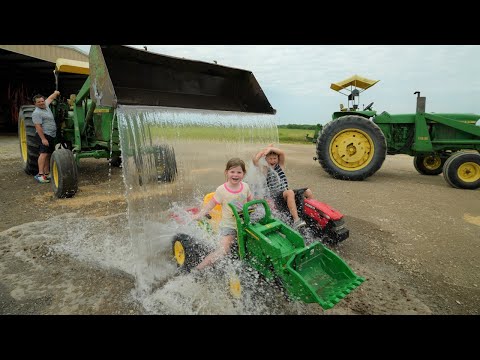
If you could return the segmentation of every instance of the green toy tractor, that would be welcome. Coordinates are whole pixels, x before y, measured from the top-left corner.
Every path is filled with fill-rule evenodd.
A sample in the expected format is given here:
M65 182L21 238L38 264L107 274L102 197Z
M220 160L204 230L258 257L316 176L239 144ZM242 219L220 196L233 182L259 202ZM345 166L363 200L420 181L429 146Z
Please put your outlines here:
M266 201L261 199L251 201L243 205L242 211L238 211L234 205L229 204L236 219L237 227L237 243L232 248L232 256L240 261L249 268L259 273L265 279L281 286L289 298L307 303L317 303L325 310L332 308L366 279L356 275L340 257L321 243L317 241L307 245L300 233L296 231L281 221L272 217L270 209ZM176 234L172 240L172 257L180 269L188 272L199 263L209 252L200 240L186 234ZM231 295L237 298L242 296L242 287L247 286L248 278L243 280L241 274L228 280ZM207 231L211 231L216 228L221 217L221 206L217 205L211 212L207 223L201 221L201 226ZM255 222L251 221L252 207L258 204L262 205L265 211L263 217ZM200 209L192 208L188 212L197 213Z
M387 155L406 154L414 157L414 166L421 175L437 175L443 172L446 182L453 187L464 189L476 189L480 187L480 126L475 125L480 118L478 114L425 113L426 98L420 96L420 92L415 92L417 99L416 113L392 115L387 112L378 113L372 108L373 102L359 110L359 94L379 82L355 75L343 81L331 84L331 88L348 97L348 107L340 106L340 111L333 113L332 120L325 125L317 140L315 157L326 172L335 178L346 180L364 180L380 169Z
M88 63L63 59L56 60L55 83L62 96L54 101L51 106L57 125L56 149L52 154L50 163L53 193L59 198L74 196L78 189L78 164L82 158L110 159L111 166L119 166L122 160L117 115L117 105L152 106L271 114L275 113L253 74L249 71L204 62L172 57L120 45L91 45ZM38 172L38 144L35 140L35 128L32 121L33 105L27 105L20 108L18 128L23 169L28 174L33 175ZM145 150L157 167L157 180L170 182L175 180L177 172L174 149L165 145L157 145ZM82 84L78 93L71 95L64 90L72 87L73 82ZM144 159L131 150L137 169L141 169ZM140 173L138 181L140 185L147 180ZM133 149L133 144L125 144L125 149Z

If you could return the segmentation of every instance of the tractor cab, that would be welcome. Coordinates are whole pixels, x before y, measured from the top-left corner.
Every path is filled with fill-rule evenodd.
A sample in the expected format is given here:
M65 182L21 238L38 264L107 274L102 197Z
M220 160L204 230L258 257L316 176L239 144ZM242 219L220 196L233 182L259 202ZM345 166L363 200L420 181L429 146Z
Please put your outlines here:
M343 95L347 96L347 105L345 108L344 104L340 104L340 111L345 112L368 111L372 111L373 102L364 107L363 110L359 109L360 99L360 93L371 87L376 84L380 80L373 80L369 79L356 75L355 75L342 81L335 83L331 84L330 88L342 94Z

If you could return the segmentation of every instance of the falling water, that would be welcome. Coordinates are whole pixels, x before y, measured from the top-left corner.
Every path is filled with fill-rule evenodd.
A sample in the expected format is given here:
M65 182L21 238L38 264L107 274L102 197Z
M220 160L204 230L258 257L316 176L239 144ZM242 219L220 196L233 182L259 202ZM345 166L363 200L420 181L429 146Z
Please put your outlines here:
M213 249L218 241L218 236L209 236L192 221L186 209L194 207L200 208L203 203L203 197L225 182L225 165L230 158L239 157L246 162L250 186L255 187L250 181L261 181L261 176L252 176L254 169L251 159L261 149L272 143L278 143L278 132L273 115L144 106L118 106L117 110L123 163L123 171L128 209L128 219L135 259L136 294L148 311L155 313L237 313L266 312L257 300L253 310L228 301L224 301L225 284L214 286L216 276L204 276L202 282L185 275L177 276L175 263L172 258L172 240L176 233L186 233L204 240ZM251 281L257 281L258 274L254 274ZM263 296L273 302L273 296Z

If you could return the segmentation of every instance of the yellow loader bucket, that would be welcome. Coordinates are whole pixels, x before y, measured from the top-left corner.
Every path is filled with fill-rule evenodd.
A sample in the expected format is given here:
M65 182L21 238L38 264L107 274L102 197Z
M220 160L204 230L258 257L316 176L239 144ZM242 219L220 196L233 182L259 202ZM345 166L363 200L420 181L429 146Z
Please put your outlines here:
M117 107L118 104L127 105L141 105L231 111L270 114L275 114L276 110L272 108L263 91L256 80L252 72L210 63L163 55L120 45L92 45L90 50L89 59L91 82L90 95L96 102L97 106Z

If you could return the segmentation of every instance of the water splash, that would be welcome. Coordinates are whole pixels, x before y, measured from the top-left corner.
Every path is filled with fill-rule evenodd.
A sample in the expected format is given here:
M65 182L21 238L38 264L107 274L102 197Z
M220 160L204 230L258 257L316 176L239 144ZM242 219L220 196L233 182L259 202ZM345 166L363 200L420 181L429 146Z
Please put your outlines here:
M271 115L158 107L146 106L119 106L117 110L123 163L123 171L128 207L128 218L133 247L136 252L136 269L137 293L140 298L150 296L157 284L172 276L171 240L178 230L178 225L172 218L172 211L193 206L201 207L204 195L215 190L217 186L225 182L224 172L226 162L233 157L239 157L249 164L247 173L254 169L250 160L256 152L270 143L278 142L278 132L275 122L275 117ZM182 224L180 230L195 233L195 227ZM194 236L203 236L197 232Z

